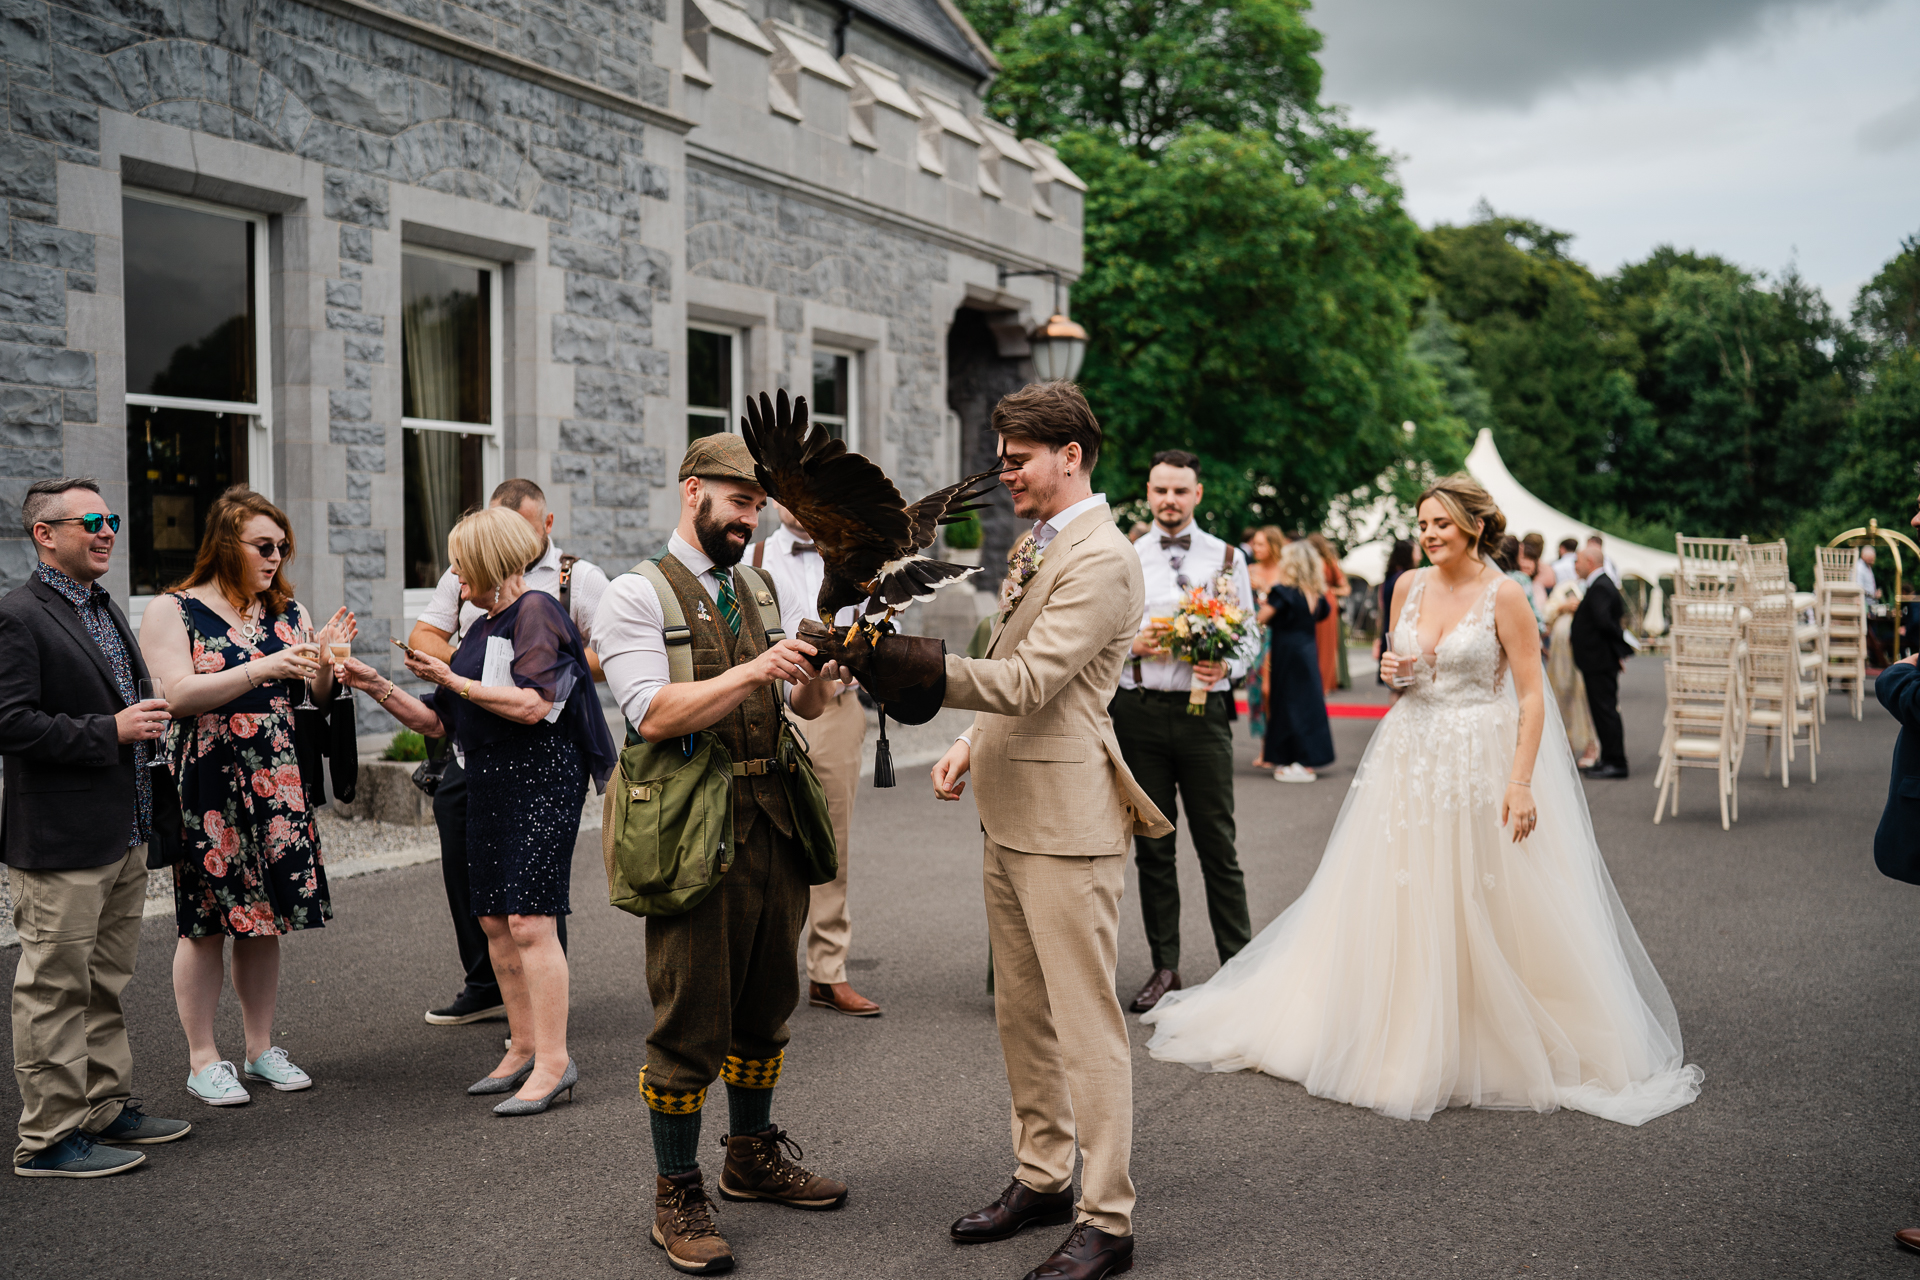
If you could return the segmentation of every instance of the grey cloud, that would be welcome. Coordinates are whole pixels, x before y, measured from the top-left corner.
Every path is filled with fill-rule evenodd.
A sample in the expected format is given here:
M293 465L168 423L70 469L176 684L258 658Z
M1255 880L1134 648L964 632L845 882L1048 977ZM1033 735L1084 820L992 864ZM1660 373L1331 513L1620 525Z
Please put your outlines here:
M1579 83L1612 80L1695 61L1715 49L1752 39L1772 20L1820 10L1857 13L1879 7L1885 0L1319 0L1308 18L1324 33L1327 97L1359 106L1421 98L1490 106L1523 106L1547 93Z
M1920 143L1920 93L1912 98L1875 117L1862 126L1858 134L1858 140L1863 149L1871 153L1887 153Z

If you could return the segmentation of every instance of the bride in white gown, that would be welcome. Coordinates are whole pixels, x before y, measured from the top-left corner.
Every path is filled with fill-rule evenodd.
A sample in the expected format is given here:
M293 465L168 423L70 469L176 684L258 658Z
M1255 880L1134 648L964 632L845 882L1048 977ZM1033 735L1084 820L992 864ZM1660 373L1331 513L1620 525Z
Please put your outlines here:
M1152 1056L1212 1071L1256 1070L1299 1082L1316 1095L1423 1121L1449 1105L1548 1111L1564 1106L1635 1126L1695 1099L1704 1072L1684 1062L1675 1009L1614 889L1594 836L1582 788L1551 698L1544 696L1537 625L1520 588L1485 559L1481 546L1497 543L1505 521L1480 485L1461 474L1430 488L1417 507L1421 542L1433 567L1403 576L1396 590L1391 653L1383 655L1383 676L1411 667L1412 683L1381 722L1358 768L1316 874L1302 895L1206 984L1167 995L1142 1021L1154 1025Z

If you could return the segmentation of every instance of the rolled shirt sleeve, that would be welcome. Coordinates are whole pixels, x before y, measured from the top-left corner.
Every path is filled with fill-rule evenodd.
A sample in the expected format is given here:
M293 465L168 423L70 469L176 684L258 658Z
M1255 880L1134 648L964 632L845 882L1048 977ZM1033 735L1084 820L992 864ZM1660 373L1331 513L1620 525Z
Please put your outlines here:
M581 634L584 645L598 653L593 627L599 608L610 586L606 573L591 561L579 560L573 566L569 582L569 609L571 618Z
M453 637L460 631L460 582L450 567L443 574L436 584L429 602L416 620Z
M652 584L638 573L624 574L604 588L588 634L606 676L607 686L636 734L657 692L672 680L664 638L664 612Z

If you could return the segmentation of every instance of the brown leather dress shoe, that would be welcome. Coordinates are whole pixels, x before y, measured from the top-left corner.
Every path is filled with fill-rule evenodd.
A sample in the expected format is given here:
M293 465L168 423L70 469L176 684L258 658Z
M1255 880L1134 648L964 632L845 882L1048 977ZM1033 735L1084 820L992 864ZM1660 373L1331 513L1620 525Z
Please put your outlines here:
M809 1005L831 1009L842 1014L858 1017L881 1016L882 1010L878 1004L858 993L846 982L830 984L809 982Z
M950 1226L950 1236L959 1243L981 1243L1009 1239L1028 1225L1046 1226L1064 1224L1072 1219L1074 1200L1071 1187L1052 1193L1037 1192L1015 1179L992 1204L962 1217Z
M701 1172L697 1169L673 1177L657 1176L655 1218L650 1239L664 1250L671 1266L684 1273L702 1275L729 1271L735 1263L729 1247L717 1228L713 1216L714 1206L705 1193Z
M1177 971L1169 969L1157 969L1131 1003L1131 1010L1138 1013L1144 1013L1153 1009L1167 992L1181 989L1182 983Z
M1075 1224L1063 1244L1041 1265L1028 1273L1023 1280L1099 1280L1130 1270L1133 1264L1134 1241L1132 1236L1115 1236L1086 1223Z
M1896 1232L1895 1237L1897 1244L1913 1251L1920 1252L1920 1228L1907 1228Z
M721 1141L727 1152L719 1187L722 1198L732 1200L766 1200L812 1210L836 1210L844 1204L849 1190L845 1184L810 1172L795 1162L804 1155L800 1147L781 1130L772 1126L758 1134L728 1137Z

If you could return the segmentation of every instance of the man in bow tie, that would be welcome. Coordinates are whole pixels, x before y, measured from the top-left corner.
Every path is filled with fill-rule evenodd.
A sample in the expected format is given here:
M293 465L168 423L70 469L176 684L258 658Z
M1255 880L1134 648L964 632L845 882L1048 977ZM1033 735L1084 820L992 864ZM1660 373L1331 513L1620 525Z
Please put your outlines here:
M1242 553L1200 528L1192 516L1203 496L1197 455L1172 449L1155 454L1146 487L1155 526L1133 543L1144 577L1145 608L1110 711L1129 769L1162 813L1173 819L1176 799L1183 805L1201 867L1217 954L1223 963L1246 945L1252 935L1243 875L1237 862L1231 714L1232 684L1257 657L1258 639L1229 662L1188 664L1170 657L1164 643L1165 624L1193 588L1213 589L1218 579L1230 576L1237 603L1251 616L1256 606ZM1180 989L1180 909L1175 834L1134 838L1142 910L1153 972L1130 1006L1136 1013L1150 1011L1169 990ZM1189 692L1196 681L1210 687L1205 716L1188 715Z
M852 680L839 682L821 714L807 728L812 762L825 792L839 856L838 873L832 882L812 886L805 937L810 1004L851 1016L870 1017L881 1015L881 1006L856 991L846 979L851 929L847 903L851 820L858 786L867 721ZM799 635L799 622L815 615L825 567L811 536L780 503L770 503L783 527L753 547L752 564L765 570L775 583L787 635ZM843 628L853 622L856 608L850 605L826 623Z

